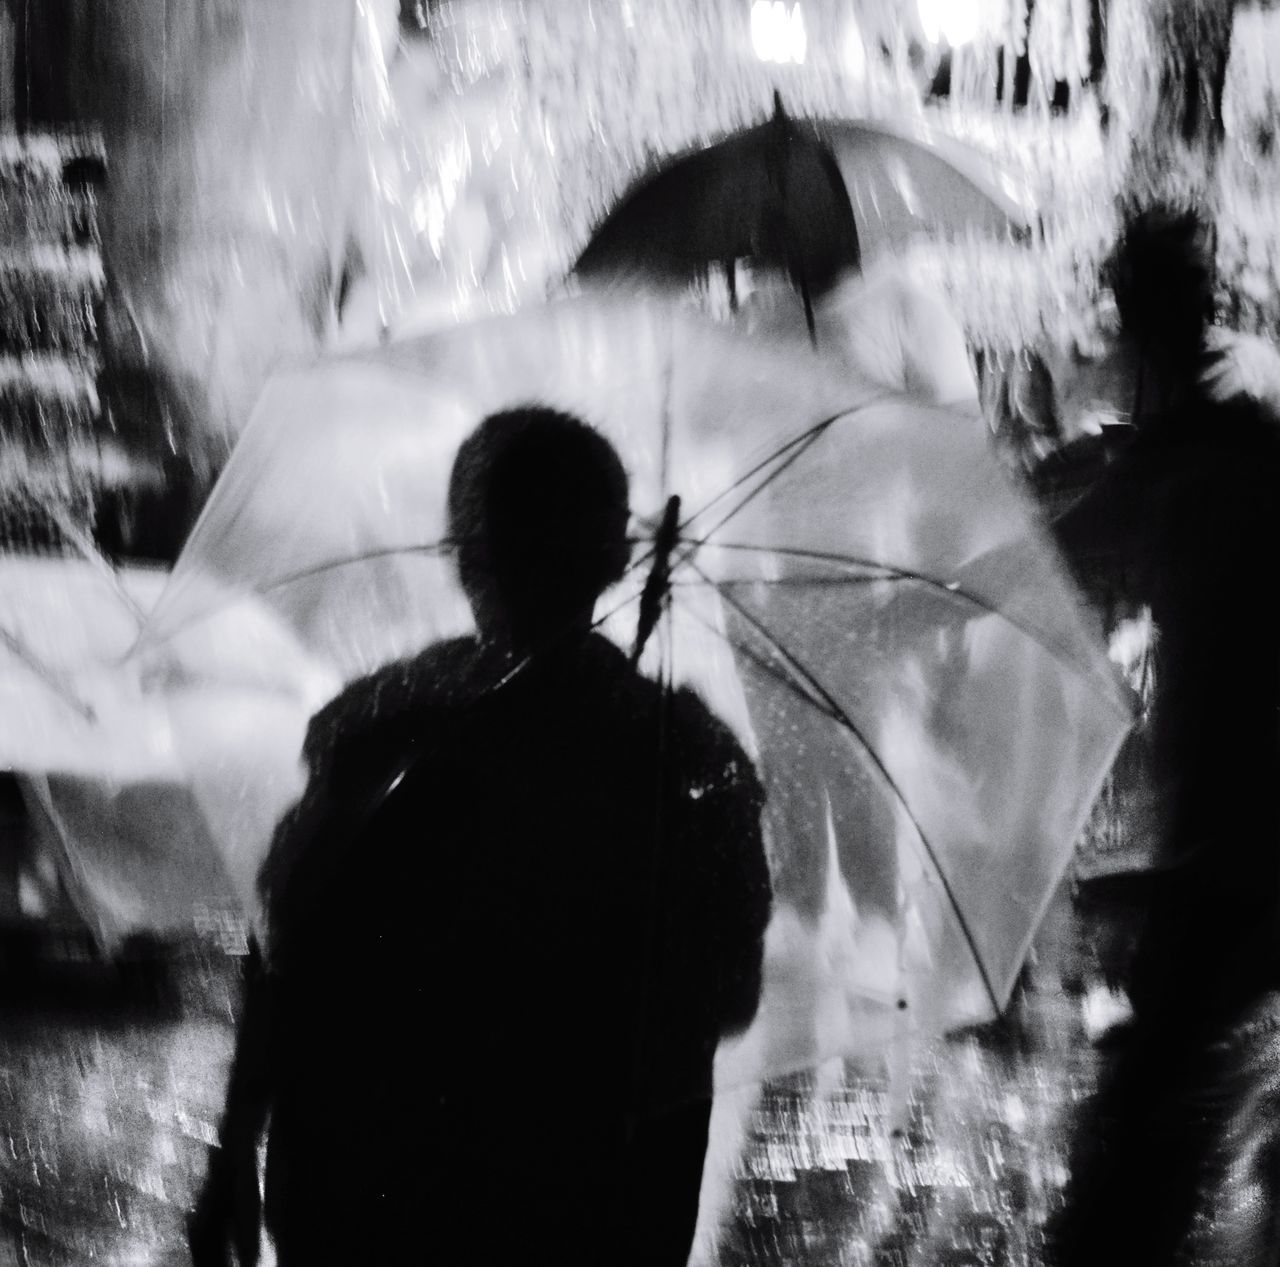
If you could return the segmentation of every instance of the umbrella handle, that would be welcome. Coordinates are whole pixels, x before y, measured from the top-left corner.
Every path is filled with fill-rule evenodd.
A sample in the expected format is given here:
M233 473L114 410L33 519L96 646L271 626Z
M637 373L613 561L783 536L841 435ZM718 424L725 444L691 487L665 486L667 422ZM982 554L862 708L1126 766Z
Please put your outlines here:
M670 589L671 555L678 541L681 498L673 494L668 500L654 542L654 559L640 597L639 616L635 641L631 655L631 663L636 666L660 617Z

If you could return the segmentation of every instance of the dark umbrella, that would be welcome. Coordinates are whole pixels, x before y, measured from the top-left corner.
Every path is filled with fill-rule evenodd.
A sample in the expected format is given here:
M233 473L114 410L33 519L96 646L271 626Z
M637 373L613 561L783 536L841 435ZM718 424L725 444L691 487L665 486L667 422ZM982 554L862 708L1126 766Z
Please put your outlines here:
M776 97L773 119L709 147L685 154L635 186L600 227L572 271L581 279L614 282L650 278L680 285L717 263L730 266L739 257L787 270L805 298L828 287L843 269L859 265L858 235L849 194L833 154L810 127L789 118Z
M966 233L1026 235L1035 221L1035 209L1029 196L987 159L962 143L924 125L858 121L790 119L776 98L774 117L768 122L671 159L632 188L603 221L571 272L584 281L628 284L651 282L682 285L713 267L746 257L761 265L786 268L804 293L821 293L845 269L902 248L918 235L951 236Z

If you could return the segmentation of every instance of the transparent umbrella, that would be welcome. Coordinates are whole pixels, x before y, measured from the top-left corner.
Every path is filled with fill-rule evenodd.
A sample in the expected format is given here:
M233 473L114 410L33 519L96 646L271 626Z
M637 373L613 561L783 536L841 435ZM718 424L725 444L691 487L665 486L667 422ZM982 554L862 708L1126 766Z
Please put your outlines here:
M458 444L488 413L534 401L580 414L612 439L631 475L636 544L631 571L598 608L599 627L628 649L642 642L641 670L698 689L758 763L765 783L774 898L761 1011L751 1031L721 1052L721 1080L745 1082L871 1045L905 1022L935 1030L987 1019L1006 1005L1027 949L1130 718L1093 626L1024 497L1008 483L971 419L828 377L816 355L746 338L664 305L576 300L298 369L270 383L145 630L138 654L197 665L212 623L247 603L287 628L308 662L342 682L471 626L445 541L445 488ZM174 722L211 835L240 857L263 856L275 823L296 792L297 738L314 701L297 681L277 698L292 701L297 721L228 762L197 723Z
M28 876L39 876L41 917L80 922L108 945L131 931L190 929L195 907L233 904L225 868L195 804L185 756L174 750L168 700L142 686L139 662L130 654L147 611L165 585L166 572L139 566L112 570L103 560L13 554L0 557L0 768L16 777L28 812L29 830L21 865Z

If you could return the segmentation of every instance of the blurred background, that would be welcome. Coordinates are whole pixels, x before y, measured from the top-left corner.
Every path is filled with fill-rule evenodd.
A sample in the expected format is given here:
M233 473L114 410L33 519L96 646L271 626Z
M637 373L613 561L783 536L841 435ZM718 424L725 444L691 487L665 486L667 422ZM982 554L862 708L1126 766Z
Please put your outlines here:
M170 559L271 367L339 343L352 345L538 299L555 289L618 198L660 159L768 118L776 90L790 115L922 122L986 155L1035 208L1035 234L1016 243L1001 235L917 235L903 246L918 271L946 289L974 351L1000 358L1069 337L1086 344L1101 320L1096 262L1113 235L1116 198L1174 193L1207 200L1217 213L1223 312L1242 330L1275 329L1274 134L1277 19L1268 5L1137 0L831 0L546 4L473 0L275 4L267 14L231 0L199 7L145 0L102 7L72 0L14 3L0 11L0 108L4 122L5 440L24 455L5 464L3 515L15 534L29 515L15 509L35 488L49 518L55 502L112 553Z
M1034 453L1114 419L1121 408L1098 367L1115 319L1099 270L1124 205L1171 197L1209 208L1217 230L1220 323L1271 340L1280 332L1280 7L1220 0L274 0L3 0L0 28L0 617L51 655L73 574L79 613L153 602L271 373L334 350L367 347L577 290L572 270L617 202L661 161L771 118L884 121L957 150L1024 213L1018 226L944 226L914 206L942 196L886 159L896 210L854 202L857 215L896 218L892 261L949 301L981 379L984 420L1004 462L1021 479ZM1140 738L1121 754L1007 1022L911 1053L911 1112L894 1130L887 1084L875 1073L832 1070L779 1085L730 1125L709 1176L699 1254L705 1263L1032 1263L1063 1184L1070 1124L1094 1082L1130 939L1127 900L1093 896L1090 879L1142 867L1145 808ZM0 1263L185 1263L182 1224L217 1124L246 926L225 883L175 933L102 941L89 881L47 844L50 828L17 778L14 736L0 790ZM1103 567L1093 595L1135 691L1151 690L1141 614L1124 609ZM717 306L711 271L688 289L690 304ZM512 1138L512 1171L536 1162L536 1143Z

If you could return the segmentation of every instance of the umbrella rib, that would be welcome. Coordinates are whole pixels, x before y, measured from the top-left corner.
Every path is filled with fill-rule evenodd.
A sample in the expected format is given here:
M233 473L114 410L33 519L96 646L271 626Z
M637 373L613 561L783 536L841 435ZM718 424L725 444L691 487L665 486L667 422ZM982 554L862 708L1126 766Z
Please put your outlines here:
M759 462L681 524L682 531L775 462L779 466L764 479L709 532L715 532L736 515L792 464L828 428L843 417L888 397L885 393L823 419L788 441ZM349 566L406 553L440 553L450 548L455 542L446 540L433 544L382 548L329 561L282 577L254 592L268 594L289 585ZM624 575L633 574L653 558L653 547L630 563ZM669 405L664 411L664 451L669 443L670 420ZM800 451L779 462L798 446ZM671 387L669 378L667 392L669 397ZM664 454L664 462L669 461L669 454ZM704 542L691 543L695 547Z
M789 662L783 660L780 664L773 662L741 640L733 637L717 626L700 613L686 612L686 616L696 620L705 629L728 642L729 646L782 686L789 690L800 701L809 705L833 722L840 723L842 718L800 678L796 675Z
M489 689L489 693L494 693L502 689L528 668L538 656L531 652L526 654L519 660ZM588 631L595 632L631 604L638 601L638 596L631 595L612 607L603 615L593 620ZM571 626L566 628L565 633L571 632Z
M137 627L141 627L145 619L145 611L129 592L123 583L119 573L97 547L88 533L75 522L65 508L57 505L48 508L60 531L64 533L87 564L110 585L115 595L129 611Z
M0 626L0 642L40 680L47 686L66 704L89 723L96 721L95 710L79 697L58 671L45 664L27 645L24 640Z
M251 587L250 592L267 595L291 585L346 567L407 554L439 555L454 547L458 542L454 539L446 539L438 542L418 545L402 545L377 549L329 561L279 578L260 588ZM208 609L198 612L169 632L169 636L173 636L209 617L219 609L219 604ZM590 626L594 629L605 623L636 598L630 596ZM641 560L628 566L627 574L634 572L643 564ZM646 557L652 557L653 552L651 548Z
M780 475L828 429L841 419L889 399L892 393L879 393L862 402L827 416L785 442L758 462L685 520L681 525L682 532L720 503L748 484L751 480L774 464L779 463L744 499L710 531L714 532L735 516L752 500ZM791 456L791 451L798 447L801 451Z
M999 1000L977 945L975 935L966 918L939 858L901 789L861 730L811 670L789 649L784 645L773 631L730 593L721 590L722 595L730 605L774 650L809 687L822 698L834 719L849 731L893 793L910 821L933 865L968 946L985 989L997 1014L1002 1010Z
M714 542L716 548L747 553L770 553L874 569L881 574L875 577L823 578L826 584L864 584L898 581L915 581L963 600L989 614L997 616L1052 654L1075 673L1083 675L1065 652L1053 646L1005 612L964 588L948 584L927 575L846 555L784 547L756 546L738 543ZM411 553L430 555L443 553L457 544L452 538L433 543L387 547L348 556L291 573L253 591L266 596L288 586L346 567ZM694 565L703 582L716 589L729 584L759 584L806 583L797 578L774 581L763 578L737 581L715 581ZM707 541L687 541L685 550L673 565L672 572L685 563L692 565L693 553ZM629 565L624 576L633 574L653 558L653 546ZM180 632L210 614L203 611L170 633ZM596 624L603 623L633 600L628 598ZM812 441L817 436L806 433L805 439ZM745 502L730 513L736 514ZM819 426L830 425L834 418Z
M447 539L435 543L386 547L334 559L285 575L259 587L251 584L245 586L244 591L252 594L268 595L294 584L351 566L406 554L442 554L457 544L455 540ZM213 616L225 606L224 602L216 602L187 617L163 636L171 638ZM150 635L145 625L139 645Z
M638 601L638 596L630 595L611 608L603 615L593 620L588 629L592 632L597 631L628 606ZM529 666L536 657L533 652L523 656L490 690L495 692L505 687Z
M984 611L1008 621L1029 637L1042 642L1037 636L1014 620L1000 607L965 588L958 582L945 582L936 577L911 569L846 554L780 546L765 546L717 541L711 543L715 548L744 553L774 554L790 558L838 564L865 569L879 574L874 576L823 578L782 578L800 583L828 582L834 584L861 583L865 584L898 581L916 582L936 591L959 598ZM747 584L755 581L745 580L721 582L727 584ZM771 584L765 578L763 584Z
M782 460L775 459L776 465L748 492L710 528L703 531L700 537L690 539L692 548L696 549L708 542L712 536L733 519L791 467L813 446L826 428L835 423L835 418L826 421L822 429L813 431ZM687 527L696 519L696 515L682 526Z
M996 604L967 589L959 582L946 582L928 574L850 555L789 547L756 545L716 541L709 544L715 548L745 553L775 554L787 557L839 564L878 571L879 575L870 577L818 578L808 581L803 578L781 578L776 581L765 578L747 578L719 582L711 581L700 568L698 573L714 585L754 584L773 585L786 583L860 584L895 582L916 582L936 591L959 599L989 615L995 616L1043 649L1078 677L1095 680L1097 675L1086 673L1064 648ZM689 556L684 556L681 561L686 562Z
M590 629L593 631L597 630L630 605L639 601L639 594L631 594L610 608L604 615L593 620Z
M431 555L444 553L457 543L452 539L446 539L439 542L380 548L327 561L274 580L257 592L264 594L346 567L405 554L418 554Z
M756 577L731 577L714 580L692 579L688 578L671 581L672 590L685 588L694 589L717 588L721 586L762 586L772 589L793 588L838 588L890 584L901 581L909 581L911 577L889 574L879 574L866 576L760 578Z

